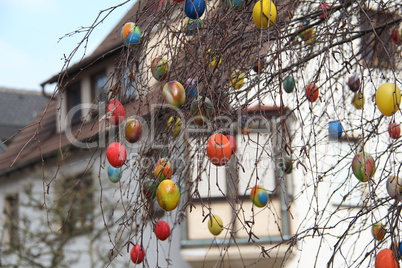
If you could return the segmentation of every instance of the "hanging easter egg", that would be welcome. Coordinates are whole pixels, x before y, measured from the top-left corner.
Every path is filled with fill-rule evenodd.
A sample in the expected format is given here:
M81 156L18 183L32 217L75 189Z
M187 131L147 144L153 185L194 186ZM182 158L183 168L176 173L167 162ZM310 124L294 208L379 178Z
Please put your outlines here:
M184 88L186 93L186 99L188 100L192 100L198 94L197 83L196 79L188 78L183 85Z
M233 155L235 153L237 149L237 145L235 137L234 137L231 135L226 135L226 137L228 140L230 144L232 151Z
M185 14L191 19L197 19L201 17L205 11L206 7L205 1L203 0L186 0L185 3Z
M185 103L186 97L185 91L184 88L181 83L180 83L176 81L170 81L164 85L163 90L164 99L166 103L179 108Z
M254 205L260 208L264 207L267 203L269 199L269 197L268 193L264 187L257 185L251 189L250 198Z
M155 198L156 194L157 187L159 186L159 180L152 178L145 178L142 184L142 190L144 195L147 199L151 199Z
M305 94L309 102L315 102L318 98L319 94L319 90L318 86L313 83L309 84L305 87Z
M130 253L130 257L133 263L138 264L142 263L145 257L145 252L144 248L140 245L139 246L138 244L131 248Z
M337 140L342 136L343 128L340 122L338 121L331 121L328 127L329 139L336 140Z
M121 30L121 36L124 44L129 47L132 47L136 45L140 42L141 32L140 28L134 23L133 22L129 22L125 24L124 25Z
M180 200L180 193L179 189L175 183L171 180L163 180L159 185L157 189L156 194L157 201L160 207L166 211L170 211L174 210L177 206Z
M110 123L114 125L118 125L123 121L124 121L125 114L125 110L123 105L120 101L116 100L111 100L108 105L106 109L106 114L108 119Z
M252 13L254 23L259 29L273 26L276 20L277 16L277 11L276 7L272 1L268 0L258 0L254 5Z
M355 93L353 98L352 101L353 106L357 109L358 109L358 110L363 108L365 103L365 98L363 94L358 92L356 93Z
M360 89L360 85L361 83L360 79L357 75L353 75L348 78L347 84L349 88L352 92L356 92Z
M208 63L209 69L210 67L212 69L216 67L219 68L222 62L222 60L218 52L216 51L212 51L209 48L206 54L206 62Z
M399 268L399 265L393 252L393 251L387 248L380 250L376 256L375 261L375 268Z
M399 109L399 107L401 100L401 95L400 90L395 84L391 83L384 83L377 89L375 97L376 103L377 106L381 113L386 116L391 116L396 113Z
M375 240L380 241L384 239L386 232L385 228L382 223L378 222L372 225L372 227L371 232L372 230L372 234Z
M155 57L157 58L154 58L151 64L151 72L153 76L156 80L160 81L166 78L168 73L168 66L167 61L165 58L159 57Z
M239 121L239 124L240 132L245 135L248 135L251 131L253 127L252 120L250 117L246 116L242 116Z
M199 96L193 100L191 104L190 109L191 112L194 117L194 122L198 125L202 125L211 117L212 113L212 104L211 100L207 97L201 96Z
M171 116L168 120L167 122L168 132L170 132L173 137L177 137L180 133L183 125L182 121L180 118L180 117Z
M264 58L256 55L252 55L251 58L252 63L252 67L253 71L257 73L261 73L265 67L266 66L266 62Z
M230 8L233 8L234 10L238 10L243 6L242 4L242 0L226 0L226 1Z
M392 32L391 36L391 40L397 45L401 44L402 42L402 28L400 29L394 29Z
M134 119L130 119L126 121L125 126L125 137L128 142L133 143L138 142L136 141L140 140L142 132L142 126L140 122L138 120Z
M155 234L158 239L163 241L167 239L170 235L171 231L171 229L169 225L166 221L161 220L156 223L154 229Z
M298 35L301 39L303 41L307 43L311 43L315 41L315 31L313 28L309 27L309 22L307 21L303 21L305 22L300 23L298 27L299 32L300 31Z
M212 235L213 234L215 236L219 235L222 231L223 229L223 222L221 218L217 215L212 215L209 217L208 224L208 228Z
M393 139L398 139L400 137L401 131L400 125L396 123L392 123L388 126L388 130L389 136Z
M396 176L392 176L388 178L387 183L387 191L390 197L393 198L399 199L401 197L402 193L402 180L400 177Z
M368 180L374 176L376 169L376 165L374 160L370 153L365 152L363 153L357 153L353 159L352 162L352 170L356 178L363 182L367 182Z
M295 82L294 81L293 76L289 75L283 80L282 84L283 88L285 91L285 92L289 93L293 92L295 86Z
M244 80L245 74L243 73L239 70L234 70L231 74L231 85L236 89L240 89L244 84Z
M293 162L291 158L287 156L282 157L284 158L279 158L278 163L279 168L281 168L285 173L286 174L290 174L292 172L293 168Z
M217 166L222 166L229 162L230 158L232 154L232 148L229 141L226 136L220 133L217 133L210 136L207 142L207 155L211 163Z
M318 6L319 15L319 18L323 18L328 19L330 14L331 5L328 4L328 3L324 3Z
M170 161L169 162L166 158L162 158L158 160L154 167L154 176L160 181L162 181L166 179L170 179L172 177L173 173L173 168Z
M122 169L120 168L116 168L111 165L109 165L108 168L108 176L109 180L113 183L117 183L121 178L122 174Z
M113 142L115 143L110 144L107 149L106 152L106 156L110 165L111 165L116 168L120 168L125 162L127 158L127 154L126 150L124 146L118 142Z
M198 29L200 28L202 24L202 20L200 19L195 19L185 18L184 23L184 27L186 34L190 36L196 34Z

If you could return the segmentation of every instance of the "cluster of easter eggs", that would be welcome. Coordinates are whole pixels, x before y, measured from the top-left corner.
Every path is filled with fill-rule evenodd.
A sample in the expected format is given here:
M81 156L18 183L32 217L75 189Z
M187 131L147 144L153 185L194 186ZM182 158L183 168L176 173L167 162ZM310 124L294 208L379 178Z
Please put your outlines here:
M155 58L154 58L151 64L151 72L153 76L156 80L160 81L166 78L168 73L168 66L167 61L165 58L161 57L157 57Z
M261 186L257 185L251 189L250 198L254 205L260 208L264 207L267 203L269 199L269 196L267 190Z
M125 23L121 30L121 36L124 44L129 47L133 47L139 43L140 41L141 35L141 31L140 29L136 24L132 22Z
M164 86L162 91L164 98L165 102L168 104L176 107L179 108L185 103L186 97L185 91L183 86L180 82L176 81L168 81Z
M365 152L361 152L363 153L357 153L354 157L352 161L352 171L356 178L363 182L367 182L368 180L374 176L376 170L376 166L375 162L373 158L370 153Z

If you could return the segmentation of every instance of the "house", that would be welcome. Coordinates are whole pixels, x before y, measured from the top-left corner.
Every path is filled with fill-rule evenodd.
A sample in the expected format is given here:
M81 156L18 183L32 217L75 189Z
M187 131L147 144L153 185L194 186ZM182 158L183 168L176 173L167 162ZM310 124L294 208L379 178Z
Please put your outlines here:
M135 3L133 7L92 54L41 84L58 83L58 90L42 113L27 126L0 157L0 205L3 209L1 265L35 266L37 262L47 267L66 265L70 267L111 267L132 266L129 250L140 243L147 253L142 265L149 267L321 267L329 264L351 267L370 263L379 249L397 238L391 231L383 242L375 242L369 231L373 222L382 221L391 229L397 227L384 211L392 207L386 198L383 177L364 184L355 179L349 167L354 155L363 148L373 147L379 172L387 172L388 161L384 160L389 142L378 128L382 118L369 98L379 81L391 78L400 59L390 60L389 70L378 69L378 57L370 64L369 44L374 44L371 50L387 54L378 46L378 37L366 38L369 30L357 23L334 32L327 30L341 18L341 22L362 22L352 9L359 8L357 2L333 3L331 18L319 18L320 12L308 13L309 24L298 25L306 18L306 9L316 8L315 2L285 1L277 3L278 17L275 27L260 32L250 20L254 2L246 2L243 11L234 10L225 3L207 3L208 11L198 29L189 29L183 10L183 4L150 0ZM152 178L154 165L161 158L169 159L175 171L171 179L180 187L181 198L178 207L171 211L164 211L155 200L146 198L143 189L147 179ZM167 104L160 92L168 80L185 81L190 78L194 80L202 100L198 110L205 118L194 117L191 107L194 101L188 99L180 108ZM236 136L237 151L224 166L214 166L204 151L209 136L217 132ZM363 110L355 110L350 103L353 96L343 81L350 71L339 63L343 57L366 68L361 74L362 78L373 78L358 92L366 96L367 103ZM107 173L109 165L105 151L112 142L124 143L128 155L121 178L116 184L109 181ZM142 31L141 41L131 49L121 44L120 28L128 21L134 21ZM109 101L117 99L124 104L126 120L119 125L111 124L105 109ZM142 122L142 139L136 143L126 142L124 124L130 118ZM269 192L269 204L260 208L250 200L250 190L258 184ZM169 71L166 77L156 79L151 71L152 61L158 57L168 58ZM167 241L159 241L152 230L158 220L166 220L173 231ZM345 130L341 139L328 140L327 122L340 119ZM171 116L180 117L185 127L180 135L175 135L168 123ZM222 220L223 230L212 235L207 224L217 214ZM319 85L319 100L304 95L304 87L313 82ZM284 92L282 82L289 73L295 78L294 94ZM373 29L394 28L399 19L379 20L379 25L372 24ZM363 43L364 52L364 59L354 57L354 49ZM245 84L239 87L240 75L232 82L235 70L245 74ZM393 55L399 50L392 46L386 52ZM373 133L380 135L380 143L372 140ZM307 30L313 33L307 40L302 33ZM345 42L343 38L349 34L351 42ZM396 151L389 156L399 159ZM326 63L332 68L322 68ZM395 141L392 148L398 149ZM206 106L207 97L211 104Z

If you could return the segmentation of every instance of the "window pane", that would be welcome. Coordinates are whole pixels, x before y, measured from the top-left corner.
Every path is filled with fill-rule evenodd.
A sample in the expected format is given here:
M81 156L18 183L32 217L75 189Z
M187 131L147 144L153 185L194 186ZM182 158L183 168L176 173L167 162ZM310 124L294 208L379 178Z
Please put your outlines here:
M106 73L105 71L101 71L93 76L91 80L92 84L93 99L98 102L107 100L107 95L106 93L107 89L106 84L107 86L107 80Z
M77 105L81 104L81 90L80 83L77 83L72 85L67 88L67 104L68 112L74 107ZM82 110L78 110L78 111L74 113L72 117L72 121L73 123L79 121L82 116L81 111Z

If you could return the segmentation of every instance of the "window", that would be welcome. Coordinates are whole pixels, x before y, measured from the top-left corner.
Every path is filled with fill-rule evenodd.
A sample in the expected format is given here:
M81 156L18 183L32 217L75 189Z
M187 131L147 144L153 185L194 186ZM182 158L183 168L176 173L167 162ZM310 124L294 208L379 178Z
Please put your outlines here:
M127 68L124 75L124 88L122 92L124 95L123 99L124 99L127 101L133 100L136 96L137 95L135 78L134 68Z
M98 73L97 73L91 77L91 82L93 101L94 99L95 103L101 102L105 102L107 99L107 80L106 71L102 71Z
M73 108L77 105L81 105L81 87L79 82L74 84L73 84L67 88L66 95L67 93L67 113ZM72 116L71 120L72 124L75 124L80 122L82 116L81 111L81 109L78 109Z
M14 250L18 248L19 244L18 227L19 227L18 220L19 222L18 201L18 194L12 194L5 197L4 213L3 230L4 230L3 237L3 247L7 250Z
M85 233L92 230L93 226L93 182L92 177L88 174L83 174L78 176L59 180L55 185L55 194L60 197L56 201L56 207L55 211L56 221L61 224L62 233L68 235L77 235Z
M396 15L380 11L366 10L360 14L361 22L361 31L370 31L361 38L361 55L363 62L367 67L384 68L395 68L396 50L396 46L391 40L392 30L398 26L398 25L392 22L397 19Z

